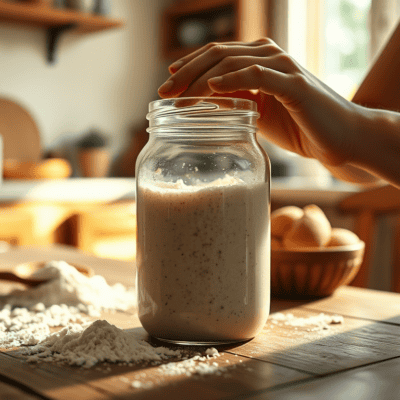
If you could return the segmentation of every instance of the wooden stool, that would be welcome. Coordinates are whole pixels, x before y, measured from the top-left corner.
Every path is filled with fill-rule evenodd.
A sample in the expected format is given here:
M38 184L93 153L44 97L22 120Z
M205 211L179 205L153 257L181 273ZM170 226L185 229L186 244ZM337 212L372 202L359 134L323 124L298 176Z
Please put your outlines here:
M103 205L96 207L89 211L77 214L72 218L73 234L73 243L77 248L91 253L99 257L112 258L122 260L134 260L136 257L136 213L134 200L125 202Z
M376 188L353 194L347 197L338 204L339 211L355 216L355 225L354 232L366 243L364 259L359 271L351 285L361 287L368 287L368 281L369 273L372 257L371 253L379 216L400 213L400 190L390 185ZM393 238L394 242L394 251L392 263L392 287L394 291L400 292L400 219L395 234Z

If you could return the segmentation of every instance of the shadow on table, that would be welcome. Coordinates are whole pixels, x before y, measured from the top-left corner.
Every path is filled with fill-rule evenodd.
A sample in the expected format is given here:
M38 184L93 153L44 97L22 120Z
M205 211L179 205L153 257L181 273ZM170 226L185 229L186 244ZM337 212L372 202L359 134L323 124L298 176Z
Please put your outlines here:
M87 394L86 398L97 398L92 392L120 399L153 399L206 400L219 399L307 399L315 395L327 394L327 388L331 388L332 397L342 399L349 398L356 399L390 398L393 393L392 383L400 380L400 357L400 342L400 323L392 322L400 316L379 322L345 316L344 324L332 326L328 331L309 331L305 328L286 325L275 325L268 321L262 332L253 340L233 346L217 346L223 356L210 360L223 368L221 375L163 375L156 371L159 366L143 363L131 366L115 365L109 370L108 364L102 364L87 370L77 367L58 365L52 363L28 364L18 349L0 353L0 380L5 376L5 380L23 389L30 389L50 398L65 398L66 390L71 388ZM321 312L312 309L314 301L273 301L271 313L288 311L298 317L317 315ZM392 376L388 375L387 369L380 369L381 361L392 359ZM137 334L144 334L142 327L125 330ZM204 353L206 347L192 347L189 351ZM370 364L357 370L346 378L354 367ZM137 380L144 386L136 388L130 384ZM150 341L157 346L166 344L155 340ZM181 361L172 359L163 363L167 364ZM180 346L167 346L174 349Z

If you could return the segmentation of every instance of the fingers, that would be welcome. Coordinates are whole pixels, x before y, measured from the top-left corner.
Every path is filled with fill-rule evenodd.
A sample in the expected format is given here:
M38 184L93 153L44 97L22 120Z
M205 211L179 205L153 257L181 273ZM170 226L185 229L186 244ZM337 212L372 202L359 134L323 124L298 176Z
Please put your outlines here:
M189 62L213 47L221 45L226 46L247 46L249 47L254 46L258 46L261 44L267 44L276 45L271 39L267 38L261 38L255 41L246 43L237 41L232 42L214 43L216 42L209 43L206 45L186 56L176 61L169 66L169 72L172 74L176 73L177 71Z
M246 56L259 56L266 57L276 55L282 51L277 46L270 44L266 44L263 42L259 42L258 45L251 46L237 45L229 45L231 46L219 45L213 46L187 63L182 67L166 82L159 89L159 95L162 97L176 97L182 95L190 86L223 60L227 59L233 66L234 62L231 57ZM203 88L208 88L204 80ZM189 94L184 95L189 97Z
M208 80L214 77L221 76L231 72L233 72L244 69L253 65L257 65L261 66L284 73L289 73L294 71L294 65L286 60L286 58L279 55L268 57L253 57L247 56L227 57L204 74L192 83L185 92L180 95L187 97L204 96L208 96L213 92L208 82Z
M220 76L209 79L208 83L212 91L219 93L229 93L241 90L257 89L269 95L272 95L278 98L285 98L293 92L293 85L291 76L281 72L258 65L252 65L252 66Z

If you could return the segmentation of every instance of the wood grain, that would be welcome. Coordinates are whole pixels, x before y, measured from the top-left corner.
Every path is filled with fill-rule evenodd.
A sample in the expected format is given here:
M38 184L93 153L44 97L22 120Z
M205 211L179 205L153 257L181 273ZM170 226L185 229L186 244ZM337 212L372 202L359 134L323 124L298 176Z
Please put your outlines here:
M359 386L360 392L354 399L387 398L399 388L400 354L400 295L351 287L343 287L328 297L311 301L294 301L272 300L271 312L291 313L298 317L315 316L322 312L329 314L337 313L344 316L344 324L332 325L328 331L308 331L309 327L297 327L281 324L274 324L270 319L261 333L254 339L241 345L217 347L221 355L213 361L228 368L219 375L170 376L162 373L158 366L143 363L131 366L103 363L87 370L81 368L50 363L28 364L19 349L1 350L0 355L0 382L12 383L17 391L23 388L45 399L155 399L206 400L229 399L274 399L345 398ZM93 268L96 274L102 274L110 283L121 282L126 283L134 280L135 268L133 263L97 258L65 246L54 246L47 248L20 248L0 255L0 267L21 262L56 259L87 265ZM142 338L158 345L142 328L135 309L126 312L102 313L102 318L122 329L139 333ZM138 381L151 387L133 388L132 381ZM174 359L165 362L178 362Z
M82 373L79 380L75 379L68 369L59 367L55 365L48 365L40 366L27 364L23 359L17 358L12 356L13 352L0 352L0 377L2 376L23 384L37 393L50 398L66 400L74 399L78 400L97 399L105 399L109 398L105 394L98 391L89 385L82 378Z
M256 394L247 396L240 399L257 400L265 400L269 399L280 400L298 400L321 399L340 399L363 400L369 400L386 399L384 400L398 399L400 394L398 383L400 380L400 358L396 358L391 360L352 370L315 380L309 380L303 383L290 385L287 387L275 390L265 391L261 391Z
M387 359L396 356L400 356L400 327L352 318L345 318L343 324L331 325L329 330L309 331L310 327L277 326L268 321L261 334L251 341L234 349L235 353L243 356L247 356L318 375L336 372L341 370ZM301 317L305 318L318 315L320 313L299 309L287 310L296 317Z
M400 299L399 295L393 293L367 289L362 289L354 287L344 287L338 289L333 296L311 302L305 305L307 309L325 312L330 312L355 318L360 318L400 325Z
M0 399L3 400L9 399L10 400L37 400L40 398L35 395L36 394L31 394L18 388L2 382L0 382Z

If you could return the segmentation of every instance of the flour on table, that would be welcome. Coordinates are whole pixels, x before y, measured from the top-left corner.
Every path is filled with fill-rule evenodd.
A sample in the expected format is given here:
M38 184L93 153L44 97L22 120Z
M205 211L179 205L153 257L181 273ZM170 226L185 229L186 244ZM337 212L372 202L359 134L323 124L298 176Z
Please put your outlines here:
M40 361L49 362L59 361L71 365L77 365L85 368L89 368L98 363L106 361L114 363L120 362L131 363L135 363L143 361L160 361L171 356L181 357L183 353L179 350L172 350L165 347L154 347L133 333L122 330L104 320L97 320L85 328L77 325L64 328L58 332L52 334L35 346L25 349L24 354L30 355L27 361L33 362Z
M0 310L0 348L5 348L18 347L24 345L32 345L36 344L47 337L50 333L50 327L56 327L69 325L74 326L75 323L84 324L89 320L82 316L77 308L64 305L56 305L46 308L40 302L35 309L29 310L26 308L12 308L9 304Z
M50 261L42 268L33 273L31 278L44 279L50 280L49 282L27 290L16 290L4 298L7 304L24 307L31 309L40 303L47 307L57 304L64 304L77 307L83 312L91 316L100 316L101 310L126 310L132 307L136 306L136 290L132 289L126 289L120 282L110 287L102 276L98 275L91 277L87 277L79 272L78 270L64 261Z
M84 329L80 325L64 328L60 331L52 334L35 346L24 349L23 354L28 355L27 362L60 362L70 365L77 365L88 369L101 362L122 363L130 364L146 361L151 362L164 360L173 358L181 361L161 365L157 368L162 375L180 375L184 374L188 376L195 374L201 375L215 373L220 375L227 367L220 367L213 359L220 356L219 352L214 348L206 349L206 356L197 355L189 359L187 350L172 350L165 347L154 347L134 333L122 330L104 320L97 320ZM130 384L136 388L149 388L153 384L135 380Z
M47 283L25 290L16 290L5 296L0 296L0 347L6 348L37 344L46 338L50 333L50 327L60 327L72 324L88 324L89 320L86 315L93 317L99 316L102 310L114 311L119 310L123 311L136 306L136 288L127 288L119 283L112 286L108 285L104 278L98 275L89 278L83 275L72 266L63 261L51 261L42 268L34 273L31 277L50 279Z
M343 317L338 315L329 315L322 313L318 315L305 318L301 317L296 317L290 313L285 314L281 313L275 313L270 315L268 321L276 325L282 325L294 327L297 329L299 327L303 328L307 328L307 332L316 331L320 331L329 330L331 325L340 324L344 323Z
M78 272L75 268L62 261L53 261L46 264L44 268L37 271L33 276L49 280L49 282L28 290L15 290L8 295L0 297L0 303L3 307L0 311L0 347L10 348L24 346L21 353L28 356L27 362L57 362L89 368L101 362L117 363L121 365L132 365L139 362L149 362L153 365L159 365L161 374L203 374L220 372L217 363L209 362L220 355L215 348L207 349L206 354L189 358L187 350L172 350L165 347L154 347L137 334L120 329L103 320L91 321L86 316L98 316L102 310L126 310L136 305L136 292L134 288L127 289L121 283L110 287L102 276L87 277ZM133 388L150 388L152 383L144 383L139 379L130 383ZM166 365L160 365L165 360L172 358L177 362ZM57 332L51 334L50 327L65 327Z
M174 350L164 347L155 347L144 340L140 333L131 332L120 329L104 320L91 321L87 316L98 316L102 310L126 310L136 305L136 292L134 288L127 289L121 283L110 287L102 276L87 278L64 261L52 261L34 274L35 277L49 279L49 282L32 289L22 290L15 290L8 295L0 298L0 348L23 347L18 351L27 356L27 362L54 362L90 368L101 362L132 366L136 363L145 362L156 367L160 375L196 375L215 374L220 375L227 370L227 366L221 366L214 360L221 355L215 348L207 348L204 355L197 353L191 357L188 349ZM144 382L140 375L132 381L125 380L134 389L147 389L152 387L154 383ZM63 327L59 332L51 333L50 327ZM109 366L106 371L112 371ZM166 364L166 360L172 361Z

